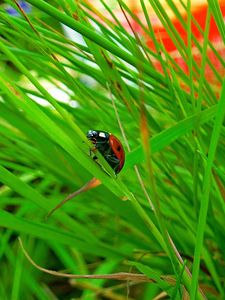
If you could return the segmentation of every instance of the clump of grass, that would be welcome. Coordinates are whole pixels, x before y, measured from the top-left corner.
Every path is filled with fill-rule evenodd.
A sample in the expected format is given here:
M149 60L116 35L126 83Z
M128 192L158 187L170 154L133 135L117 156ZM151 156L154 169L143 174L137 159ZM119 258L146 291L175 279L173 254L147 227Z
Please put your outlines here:
M106 276L96 281L82 279L78 282L61 279L62 288L56 289L56 279L50 275L46 277L27 262L15 237L20 236L33 260L48 269L60 270L79 275L139 273L150 282L129 281L130 289L129 299L151 299L163 293L172 299L203 299L207 297L211 299L224 298L224 233L222 229L224 224L224 144L225 82L207 55L208 47L213 50L221 65L225 64L208 36L210 28L210 17L213 17L223 39L224 25L218 3L210 0L204 33L200 28L202 43L192 34L191 23L198 24L191 14L190 0L182 4L187 13L187 22L184 21L173 1L167 1L186 33L187 45L182 39L159 1L149 1L187 67L189 72L182 69L153 30L146 1L139 1L145 20L138 19L130 8L122 0L118 1L118 6L128 25L127 31L105 1L98 1L105 7L109 16L104 15L88 1L55 1L54 5L41 0L28 0L32 7L32 14L27 14L13 1L8 1L22 16L16 19L0 9L0 49L1 53L0 102L0 182L0 223L2 227L0 251L1 267L0 299L30 299L35 296L39 299L69 298L94 299L98 296L113 299L127 299L127 285L115 283ZM89 128L100 129L111 132L120 138L126 151L126 164L117 179L100 154L98 159L110 176L89 157L89 144L84 135ZM71 191L78 189L93 177L101 179L102 185L79 196L65 205L45 222L45 215ZM68 38L60 28L62 24L82 35L84 43ZM135 32L131 21L135 21L154 44L154 50L147 47L146 40ZM205 67L210 69L220 84L216 87L205 79ZM51 93L50 86L62 91L68 102L63 102ZM198 49L202 62L198 65L192 55L193 46ZM43 100L48 106L40 105Z

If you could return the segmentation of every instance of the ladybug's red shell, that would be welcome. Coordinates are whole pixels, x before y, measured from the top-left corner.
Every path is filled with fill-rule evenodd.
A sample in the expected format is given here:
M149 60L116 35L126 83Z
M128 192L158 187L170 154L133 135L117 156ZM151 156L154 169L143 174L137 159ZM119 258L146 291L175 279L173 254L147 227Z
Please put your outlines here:
M112 167L116 174L120 172L123 167L125 159L125 153L122 145L118 138L117 138L113 135L107 132L103 131L93 130L89 130L87 133L87 137L95 146L92 150L98 150L103 156L109 164Z
M120 171L123 167L125 160L125 153L122 145L118 138L117 139L114 135L110 134L109 137L109 142L110 146L113 151L115 155L119 160L120 161L119 165L117 169L117 173L121 172Z

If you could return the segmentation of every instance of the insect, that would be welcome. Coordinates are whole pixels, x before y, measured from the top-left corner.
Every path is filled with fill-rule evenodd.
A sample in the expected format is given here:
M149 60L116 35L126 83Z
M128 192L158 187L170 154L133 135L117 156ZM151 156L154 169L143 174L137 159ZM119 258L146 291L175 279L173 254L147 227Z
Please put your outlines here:
M117 175L120 172L123 167L125 160L125 153L122 145L118 138L117 138L113 135L110 133L104 131L92 130L92 129L87 132L87 138L93 143L94 147L94 148L90 150L95 153L97 149L98 150L106 160L111 167ZM97 159L96 155L92 158Z
M123 147L121 143L115 136L110 133L103 131L93 130L89 130L86 135L88 139L92 142L94 146L91 150L94 154L98 150L103 156L112 168L117 175L123 167L125 159L125 153ZM101 184L100 180L94 177L88 182L79 189L74 192L70 194L65 198L57 205L47 214L46 219L49 217L58 209L71 199L82 193L87 191ZM95 160L98 158L94 155L93 159Z

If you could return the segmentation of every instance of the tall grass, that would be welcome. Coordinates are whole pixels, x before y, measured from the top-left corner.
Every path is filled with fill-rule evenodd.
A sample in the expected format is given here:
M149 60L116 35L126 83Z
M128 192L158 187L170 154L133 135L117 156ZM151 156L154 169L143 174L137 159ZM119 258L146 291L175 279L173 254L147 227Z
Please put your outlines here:
M0 254L1 265L0 299L152 299L166 297L170 299L224 299L224 235L225 193L224 189L225 175L224 139L225 83L217 67L208 56L208 49L213 52L220 66L224 67L224 61L219 51L209 39L210 18L213 17L223 40L224 24L218 1L208 1L208 9L204 32L198 25L191 12L191 1L179 1L187 13L187 23L172 0L167 2L186 33L186 42L179 34L160 1L139 1L144 19L139 19L135 14L122 0L118 0L118 8L127 24L126 28L105 0L98 1L108 14L103 14L101 9L90 1L54 1L28 0L33 12L27 15L15 1L8 1L19 13L21 17L12 17L2 8L0 12L0 49L1 53L0 100L0 218L1 233ZM126 151L125 167L117 177L103 158L98 153L99 164L95 163L89 155L90 147L85 135L90 128L108 131L120 138ZM148 13L149 2L176 47L177 54L186 65L188 73L182 68L153 29ZM102 275L100 280L57 278L39 271L25 258L17 239L18 235L22 239L25 249L36 263L45 268L78 275ZM101 179L102 185L85 193L70 201L46 221L45 217L49 211L71 192L81 187L93 177ZM120 280L121 272L138 274L135 281L129 276L125 283L110 279L106 275L117 274L114 278ZM83 37L82 43L65 35L61 25L66 26ZM192 23L197 26L201 35L201 42L192 34ZM217 83L206 80L206 70L210 70ZM195 60L192 49L197 49L200 63ZM134 21L144 34L140 36L134 28ZM61 97L52 93L53 88L63 92ZM148 47L145 42L150 39L154 44L154 49Z

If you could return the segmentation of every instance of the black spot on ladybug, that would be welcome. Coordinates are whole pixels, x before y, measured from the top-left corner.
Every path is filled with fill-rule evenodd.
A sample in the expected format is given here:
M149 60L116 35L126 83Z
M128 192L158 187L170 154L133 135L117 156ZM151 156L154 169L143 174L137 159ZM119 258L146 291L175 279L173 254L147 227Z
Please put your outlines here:
M121 147L119 146L118 145L117 150L120 151Z

